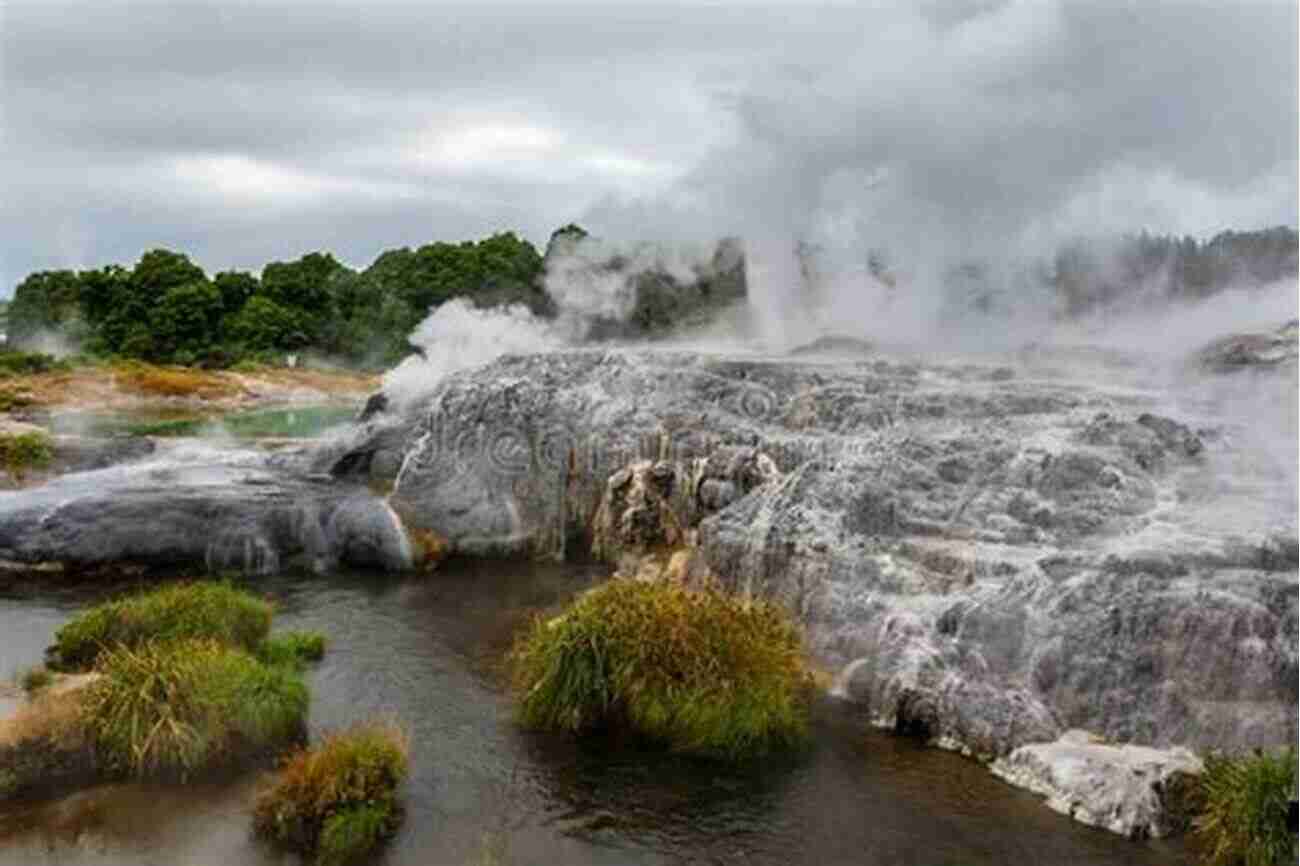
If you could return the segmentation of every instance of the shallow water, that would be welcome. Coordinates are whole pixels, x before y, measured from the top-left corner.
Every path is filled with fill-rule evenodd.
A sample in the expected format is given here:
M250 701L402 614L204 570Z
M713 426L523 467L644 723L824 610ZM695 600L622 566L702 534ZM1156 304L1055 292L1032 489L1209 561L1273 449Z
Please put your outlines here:
M864 864L871 866L976 866L983 864L1176 864L1192 862L1181 842L1132 843L1073 823L1043 807L1035 796L1009 788L972 761L864 728L850 707L827 700L815 711L815 744L806 755L739 769L604 743L577 744L568 737L523 733L513 725L497 662L514 628L536 609L557 603L600 577L593 569L496 563L457 563L427 578L386 578L373 575L274 578L256 584L279 601L276 629L315 628L328 634L327 658L311 672L313 733L379 713L396 713L412 730L412 775L404 795L409 813L400 834L374 863L405 864ZM256 780L179 787L105 786L48 803L0 809L0 864L258 864L293 863L250 837L248 810ZM104 589L0 585L0 677L38 662L53 630Z
M360 403L351 401L346 403L298 404L238 411L224 414L198 413L189 408L166 408L120 412L99 412L75 410L52 413L45 422L52 432L100 436L121 435L234 437L239 439L276 438L316 438L327 430L355 419Z

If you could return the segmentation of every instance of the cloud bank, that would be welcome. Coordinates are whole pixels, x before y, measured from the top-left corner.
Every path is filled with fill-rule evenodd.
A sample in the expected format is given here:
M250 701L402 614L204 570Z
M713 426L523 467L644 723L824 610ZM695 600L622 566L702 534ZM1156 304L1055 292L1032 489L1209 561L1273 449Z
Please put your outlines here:
M760 289L794 279L790 239L806 237L851 256L877 248L912 266L973 251L1038 249L1065 234L1137 230L1197 233L1297 222L1296 9L1293 3L1070 3L1034 2L879 3L828 7L741 3L706 8L658 3L373 4L85 2L8 0L0 27L5 161L0 169L0 292L34 269L131 261L157 245L188 250L207 268L250 267L324 248L361 267L383 249L515 229L540 244L554 227L576 219L610 238L699 238L742 233L750 243Z

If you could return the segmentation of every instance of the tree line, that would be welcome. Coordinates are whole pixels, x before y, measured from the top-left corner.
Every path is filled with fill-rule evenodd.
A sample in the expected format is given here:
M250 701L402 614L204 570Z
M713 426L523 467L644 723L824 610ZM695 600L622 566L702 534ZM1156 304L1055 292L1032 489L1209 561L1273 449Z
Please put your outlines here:
M130 269L116 264L86 271L56 270L33 273L17 285L8 308L8 342L20 348L46 335L55 335L87 354L188 365L225 366L243 360L277 360L286 353L310 350L363 366L388 366L410 351L405 339L431 309L454 297L465 297L480 306L520 302L542 316L554 312L542 285L543 258L530 242L506 231L477 241L431 243L414 250L406 247L384 251L367 269L354 271L326 252L311 252L293 261L268 263L259 274L235 270L208 275L184 253L163 249L148 250ZM556 233L582 233L576 226L567 226Z
M365 270L351 270L327 252L312 252L293 261L268 263L259 274L232 270L210 276L183 253L164 249L148 250L131 269L117 264L83 271L56 270L33 273L17 285L7 311L8 344L21 348L50 333L90 355L219 367L245 360L277 361L287 353L311 350L360 366L389 367L411 350L405 339L432 309L453 298L465 297L478 306L519 303L541 316L555 315L555 304L543 287L544 257L527 241L508 231L479 240L386 250ZM1225 231L1206 241L1144 233L1112 242L1079 241L1061 246L1052 260L1041 262L1038 279L1054 287L1066 315L1079 315L1146 291L1174 300L1203 298L1229 286L1264 283L1297 275L1297 231L1278 227L1257 231ZM978 294L991 288L970 264L959 274ZM586 238L584 229L571 224L557 230L550 240ZM872 258L871 273L889 275L882 261Z

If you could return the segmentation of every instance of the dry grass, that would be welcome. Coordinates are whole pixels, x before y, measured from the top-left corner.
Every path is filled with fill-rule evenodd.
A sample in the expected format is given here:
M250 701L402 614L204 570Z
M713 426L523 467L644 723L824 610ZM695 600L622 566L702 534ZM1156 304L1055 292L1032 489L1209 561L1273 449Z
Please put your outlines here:
M123 363L113 367L113 376L117 386L125 391L155 397L197 397L203 399L220 399L235 396L243 390L238 382L219 373L181 367L164 367L138 363Z
M806 712L811 683L798 629L779 607L761 602L746 602L717 591L693 591L674 584L615 579L582 595L563 615L549 621L538 618L517 643L511 657L521 720L529 726L578 732L602 728L625 728L678 750L731 759L743 759L804 742L807 734Z
M97 680L97 675L89 674L65 678L55 687L48 688L20 707L16 713L0 722L0 748L41 739L67 749L77 748L84 743L85 728L83 722L85 688Z
M293 754L273 781L259 793L254 809L254 826L257 833L282 845L317 857L318 862L329 864L344 863L369 850L395 831L402 815L395 796L408 771L409 739L398 723L388 720L362 724L325 737L318 745Z
M94 739L98 756L111 769L139 777L188 775L289 745L303 734L310 695L298 672L284 666L267 666L245 652L212 640L192 640L170 643L149 643L134 648L120 644L100 655L96 671L104 675L89 686L84 701L86 725Z
M228 408L251 406L263 401L283 399L286 395L316 392L322 397L361 397L378 389L383 384L380 376L343 370L292 369L267 367L249 371L209 371L180 367L162 367L139 362L126 362L113 365L89 365L68 370L14 375L4 379L3 394L8 395L8 401L0 400L0 411L16 408L50 408L65 407L115 409L129 409L153 403L182 401Z

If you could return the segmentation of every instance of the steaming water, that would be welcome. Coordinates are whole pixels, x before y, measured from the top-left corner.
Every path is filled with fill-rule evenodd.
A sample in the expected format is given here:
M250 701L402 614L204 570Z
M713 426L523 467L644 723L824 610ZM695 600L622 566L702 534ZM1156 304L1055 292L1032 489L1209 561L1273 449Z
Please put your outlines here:
M407 821L387 852L374 861L389 864L679 864L683 863L828 864L1175 864L1191 863L1188 848L1180 842L1133 843L1073 823L1047 809L1033 796L1005 786L972 761L865 729L847 706L826 701L815 711L815 745L808 755L741 770L606 744L577 744L566 737L526 734L513 726L497 663L513 629L531 610L561 601L600 576L590 569L495 563L452 564L428 579L385 579L370 575L269 579L258 586L279 601L277 628L319 628L331 639L327 658L311 672L313 733L383 711L397 713L413 731L412 777L406 789ZM138 785L106 786L47 803L0 810L0 864L267 864L288 862L249 836L248 810L256 781L244 779L231 783L164 788ZM53 630L106 588L11 585L0 591L0 675L36 663Z

